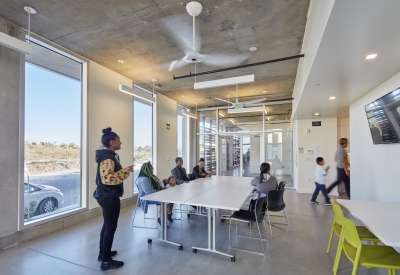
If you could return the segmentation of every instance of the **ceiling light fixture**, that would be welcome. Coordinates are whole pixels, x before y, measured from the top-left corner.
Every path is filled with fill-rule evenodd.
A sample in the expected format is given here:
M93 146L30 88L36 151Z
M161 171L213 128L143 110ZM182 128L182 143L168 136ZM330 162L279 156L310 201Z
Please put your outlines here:
M321 113L317 112L313 115L318 116L320 116L320 114Z
M194 83L194 89L197 90L220 87L236 85L241 84L253 83L254 81L254 73L253 75L249 75L236 77L221 79L209 81L199 82Z
M182 114L192 118L195 119L197 119L197 104L199 103L195 103L196 105L196 113L194 114L190 112L189 113L189 109L185 110L182 110Z
M268 113L264 107L265 106L260 106L256 107L241 108L233 109L228 109L228 114L234 114L250 112L265 111L266 115Z
M336 97L333 96L328 99L332 100L336 98Z
M250 51L253 52L257 50L257 47L250 47Z
M267 93L266 89L265 91L264 89L263 93Z
M229 119L230 122L235 123L232 119Z
M219 115L223 117L225 117L225 115L220 112L219 111Z
M152 103L155 103L155 98L151 95L150 94L140 90L135 86L132 88L122 84L119 84L119 89L120 91L141 99Z
M270 117L268 117L268 121L270 121Z
M368 56L364 59L368 59L366 60L371 59L372 59L376 58L377 54L369 54L371 55L366 55Z

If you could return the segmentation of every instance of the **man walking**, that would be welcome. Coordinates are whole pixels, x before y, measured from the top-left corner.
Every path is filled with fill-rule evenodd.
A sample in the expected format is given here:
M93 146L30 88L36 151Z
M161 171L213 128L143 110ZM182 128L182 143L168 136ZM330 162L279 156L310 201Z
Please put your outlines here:
M348 168L348 160L347 153L344 149L348 146L348 142L347 138L342 138L339 140L340 146L337 150L335 156L335 160L337 164L337 180L330 185L327 189L327 193L329 194L332 190L335 187L343 181L345 186L346 193L350 200L350 172Z

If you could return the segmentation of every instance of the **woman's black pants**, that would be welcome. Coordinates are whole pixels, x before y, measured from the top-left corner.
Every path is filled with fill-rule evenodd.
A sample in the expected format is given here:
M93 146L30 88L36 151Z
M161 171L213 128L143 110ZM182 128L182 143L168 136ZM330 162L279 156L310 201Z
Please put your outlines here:
M98 203L102 207L104 220L103 226L100 235L100 255L104 261L109 261L111 258L111 250L115 232L117 227L118 220L120 212L120 200L118 196L114 198L97 199Z

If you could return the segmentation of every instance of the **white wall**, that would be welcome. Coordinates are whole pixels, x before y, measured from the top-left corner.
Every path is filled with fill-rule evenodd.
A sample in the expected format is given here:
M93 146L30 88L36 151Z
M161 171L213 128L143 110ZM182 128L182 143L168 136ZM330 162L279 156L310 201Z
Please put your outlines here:
M392 91L400 86L400 72L380 85L358 100L350 105L350 142L352 147L351 152L351 194L352 200L365 200L391 202L400 202L400 185L399 174L400 152L400 144L374 145L372 139L365 111L364 106Z
M315 159L318 157L323 157L325 161L325 166L331 166L331 169L328 173L325 183L327 186L336 179L336 164L334 161L334 156L338 146L337 135L337 118L321 118L319 119L315 119L297 120L294 122L295 136L297 147L295 145L294 158L294 162L295 188L297 185L297 191L300 193L312 193L315 188L314 178L316 165ZM316 154L315 149L316 146L322 146L323 151L322 154ZM312 121L321 121L322 126L312 127ZM306 150L313 150L313 155L307 155ZM298 148L302 148L304 148L304 153L299 153ZM312 157L312 161L306 161L306 157ZM310 129L310 134L306 134L306 129ZM333 194L338 193L335 189ZM297 167L296 164L296 158L297 160Z
M122 166L125 167L133 164L133 146L132 142L133 138L133 132L132 128L133 122L133 98L129 95L121 92L117 89L121 79L122 83L128 86L131 86L132 81L94 62L90 62L89 66L88 81L88 140L89 180L89 209L99 207L98 203L93 197L93 193L96 188L95 177L96 179L97 164L95 161L95 152L101 145L102 129L110 127L120 136L122 143L121 150L117 152L120 157ZM122 200L132 196L132 175L124 181L124 187L125 191Z
M156 115L157 117L156 134L153 138L157 138L157 144L156 155L157 159L156 172L157 178L164 179L171 175L171 169L176 166L175 161L176 156L177 158L177 102L167 97L157 93ZM191 167L187 167L187 160L184 159L184 166L187 170L188 173L191 173ZM170 131L166 131L166 123L170 123Z
M293 94L293 110L292 114L294 115L303 90L314 60L330 15L334 4L335 0L326 0L322 1L318 0L311 0L308 15L306 27L301 52L306 57L300 58Z

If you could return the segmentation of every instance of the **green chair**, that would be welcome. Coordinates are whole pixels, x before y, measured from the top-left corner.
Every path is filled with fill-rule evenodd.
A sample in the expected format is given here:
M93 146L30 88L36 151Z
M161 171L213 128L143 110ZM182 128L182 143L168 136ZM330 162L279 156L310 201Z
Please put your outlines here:
M370 268L383 268L388 269L388 275L396 275L396 270L400 270L400 254L395 251L392 247L373 245L363 245L358 234L357 229L353 221L343 217L341 220L342 224L342 233L339 241L340 243L340 247L337 253L338 261L334 269L334 275L336 275L339 267L342 251L344 251L346 256L353 264L352 275L356 274L359 266L364 266Z
M341 223L339 223L337 217L339 216L344 217L342 210L339 204L337 204L335 200L332 198L330 199L335 215L334 220L332 226L327 249L326 253L330 253L330 250L334 232L339 238L341 233L342 227ZM380 241L377 237L364 226L356 226L358 234L359 234L361 240L367 241L371 241L375 244Z

